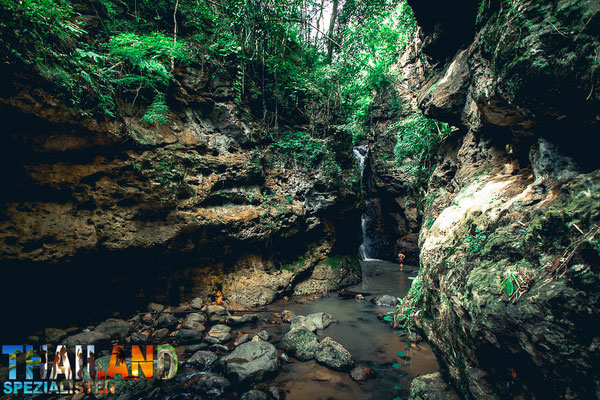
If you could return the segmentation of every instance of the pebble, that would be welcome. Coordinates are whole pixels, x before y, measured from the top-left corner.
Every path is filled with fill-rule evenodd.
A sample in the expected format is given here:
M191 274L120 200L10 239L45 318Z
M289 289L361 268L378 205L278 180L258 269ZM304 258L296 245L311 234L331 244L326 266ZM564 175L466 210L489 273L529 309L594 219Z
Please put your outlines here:
M240 345L249 341L250 340L250 336L247 334L240 334L242 335L238 336L234 342L234 344L236 347Z
M194 298L191 302L190 304L191 308L199 310L201 310L203 306L203 302L201 298Z
M169 330L166 328L161 328L154 332L153 338L162 339L168 336L169 334Z
M253 336L252 341L268 341L270 337L270 335L266 330L262 330L255 335Z
M350 375L353 380L360 382L367 380L369 378L374 375L374 371L370 368L363 366L357 366L351 370Z

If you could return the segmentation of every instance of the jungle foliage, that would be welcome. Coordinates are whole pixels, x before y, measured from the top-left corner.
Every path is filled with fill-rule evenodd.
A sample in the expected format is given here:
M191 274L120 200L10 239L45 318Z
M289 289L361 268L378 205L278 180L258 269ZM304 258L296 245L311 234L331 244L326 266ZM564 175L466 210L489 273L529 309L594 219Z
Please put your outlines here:
M364 137L375 99L382 91L394 92L395 75L394 64L416 34L417 26L411 9L405 0L345 1L327 0L54 0L0 0L0 51L5 60L4 68L37 72L49 84L45 88L71 106L74 112L98 118L112 118L127 113L149 124L165 124L171 117L170 105L178 71L189 66L211 73L213 80L230 83L234 100L246 106L249 118L262 122L269 130L266 134L282 163L297 162L310 168L319 163L331 169L332 175L339 169L331 153L333 146L326 140L332 129L351 135L353 142ZM414 177L413 186L422 182L430 171L435 148L448 132L447 125L416 116L392 126L398 141L395 153L399 165Z
M119 101L148 108L143 119L149 123L160 123L168 120L168 87L172 84L175 67L184 64L208 65L214 76L232 81L236 100L250 105L254 117L275 128L290 122L308 123L312 134L320 124L333 122L356 136L361 136L375 93L394 80L390 68L417 30L411 9L404 1L397 2L389 0L332 2L328 0L160 0L156 1L142 0L0 0L1 51L9 63L35 70L55 86L59 95L83 115L116 116Z

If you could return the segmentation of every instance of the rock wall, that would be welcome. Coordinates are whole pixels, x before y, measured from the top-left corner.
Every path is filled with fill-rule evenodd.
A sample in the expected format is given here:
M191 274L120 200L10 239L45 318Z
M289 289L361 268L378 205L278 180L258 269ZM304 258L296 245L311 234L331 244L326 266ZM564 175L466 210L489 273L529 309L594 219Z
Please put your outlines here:
M425 34L424 47L437 71L418 91L418 106L428 115L459 127L440 149L440 161L430 181L423 220L435 220L429 227L422 226L419 237L421 270L396 319L399 324L409 323L422 332L433 346L446 378L463 397L482 399L519 398L596 398L600 390L600 375L594 366L600 364L600 328L597 316L600 306L600 171L591 144L599 129L599 3L590 1L491 1L467 6L444 14L445 2L431 1L410 1Z
M320 133L324 141L337 141L337 146L349 150L336 155L343 172L336 178L320 167L308 171L298 166L278 166L264 134L267 128L250 118L247 108L234 102L230 83L210 78L213 72L208 64L178 70L168 100L172 113L169 123L157 127L140 122L141 109L122 103L120 118L100 119L82 116L65 106L26 72L2 71L0 113L3 121L0 135L3 190L0 201L0 258L5 280L22 283L2 291L4 300L15 298L22 289L31 294L14 312L28 308L39 310L40 294L68 291L82 309L124 308L126 304L154 299L178 301L183 296L212 294L219 289L238 303L250 306L265 304L286 293L326 290L358 281L357 264L352 259L359 244L360 226L357 173L350 153L351 143L334 139L328 131ZM111 294L100 299L90 293L102 287Z
M413 178L395 163L394 150L396 143L396 135L392 125L418 111L417 89L424 81L431 68L428 62L420 56L422 41L417 37L412 44L406 47L404 52L392 70L398 77L390 87L380 92L370 113L366 143L370 146L370 154L366 170L368 183L364 188L364 197L371 202L377 223L372 227L370 234L378 244L377 257L396 262L398 252L404 253L408 264L419 265L418 237L422 219L422 194L412 189L407 183Z

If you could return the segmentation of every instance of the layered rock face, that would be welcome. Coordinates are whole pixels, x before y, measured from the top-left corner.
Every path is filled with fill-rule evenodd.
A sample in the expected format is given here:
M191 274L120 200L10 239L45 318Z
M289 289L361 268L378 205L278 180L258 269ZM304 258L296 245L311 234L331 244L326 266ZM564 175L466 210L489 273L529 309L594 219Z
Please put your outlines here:
M430 181L423 220L435 221L429 226L422 226L419 239L422 268L405 301L399 317L421 330L432 345L449 381L466 398L490 399L511 398L596 398L600 389L600 375L594 366L600 364L600 325L597 317L600 307L600 175L591 144L599 129L599 32L600 4L586 1L534 1L482 2L479 14L475 3L464 13L458 7L445 15L443 2L433 1L409 1L425 33L424 48L438 65L436 72L418 91L418 106L430 117L446 121L458 127L440 151L440 161Z
M273 151L265 137L266 127L248 118L248 110L234 102L230 83L211 79L211 67L180 69L168 99L172 112L171 121L159 127L139 122L140 108L122 105L123 118L105 120L79 116L43 90L42 82L30 81L26 72L21 76L4 71L0 107L2 118L2 178L4 183L0 214L0 258L7 281L23 282L23 286L5 291L6 299L14 298L26 285L29 294L68 289L84 308L105 303L91 294L96 289L112 287L108 299L147 300L154 297L167 302L189 294L206 295L221 290L230 300L250 306L265 304L286 293L324 291L358 281L357 263L349 260L359 243L358 181L350 150L338 158L343 171L337 178L320 168L309 170L296 166L284 166L273 161ZM24 283L23 273L30 274L31 279ZM334 140L323 133L323 141ZM337 144L350 149L351 143Z

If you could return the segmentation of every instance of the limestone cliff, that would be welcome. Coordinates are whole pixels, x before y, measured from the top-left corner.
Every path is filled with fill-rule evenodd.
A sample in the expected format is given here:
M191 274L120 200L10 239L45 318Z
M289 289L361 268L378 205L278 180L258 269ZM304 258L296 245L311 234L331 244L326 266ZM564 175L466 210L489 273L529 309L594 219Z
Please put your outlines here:
M358 180L349 142L341 143L328 132L322 132L320 141L327 145L333 141L348 151L334 155L342 171L329 171L325 168L307 169L298 164L281 162L265 134L267 128L250 118L246 107L233 101L230 82L218 81L211 65L180 67L167 99L172 111L169 123L155 126L139 121L139 108L121 104L121 118L95 118L78 115L44 89L45 83L26 71L3 70L0 101L3 185L0 214L0 257L5 281L23 282L3 291L7 302L24 288L33 295L17 310L38 304L41 293L59 288L68 291L83 309L97 309L98 304L146 301L154 297L175 301L188 295L209 295L221 288L229 300L251 306L265 304L286 293L324 291L357 281L356 262L343 258L355 254L359 239ZM94 299L93 288L111 289L108 298ZM23 281L24 269L31 278Z
M433 0L410 2L424 33L423 49L437 71L418 90L418 105L428 116L449 122L458 128L440 149L440 161L429 183L423 220L434 221L428 226L422 225L419 240L422 268L397 317L397 324L420 329L432 344L450 382L466 398L596 398L600 389L600 376L594 366L600 364L598 311L600 307L600 214L600 177L592 143L599 129L599 4L593 1L485 1L478 5L471 2L458 6Z

